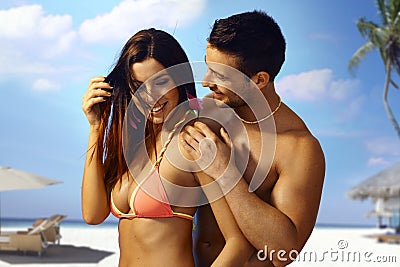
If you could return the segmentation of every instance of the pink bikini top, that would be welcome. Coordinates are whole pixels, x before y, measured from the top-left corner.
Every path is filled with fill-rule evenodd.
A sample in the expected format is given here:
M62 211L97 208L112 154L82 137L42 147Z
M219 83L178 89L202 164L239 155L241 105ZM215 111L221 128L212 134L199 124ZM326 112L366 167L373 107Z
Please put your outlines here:
M112 214L118 218L155 218L178 217L190 220L193 220L193 216L185 213L174 212L172 209L159 174L159 166L168 145L171 142L173 135L180 124L184 122L191 110L188 110L180 121L175 125L173 130L170 133L160 153L160 157L154 164L149 174L134 190L131 195L129 202L129 206L132 212L133 213L122 213L115 205L111 194L110 206ZM146 187L146 191L142 189Z

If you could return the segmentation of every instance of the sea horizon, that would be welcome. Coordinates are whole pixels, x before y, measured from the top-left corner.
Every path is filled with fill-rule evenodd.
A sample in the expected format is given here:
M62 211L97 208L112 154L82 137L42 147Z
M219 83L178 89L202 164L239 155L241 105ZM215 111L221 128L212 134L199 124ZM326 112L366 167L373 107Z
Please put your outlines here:
M118 227L118 220L111 219L107 219L102 223L98 225L90 225L85 223L83 219L74 219L76 218L70 219L67 218L61 222L62 226L71 227L86 227L84 226L91 227ZM31 227L33 222L39 218L21 218L7 217L5 218L1 218L1 228L27 227ZM377 228L377 226L373 224L362 224L330 223L317 223L314 228L338 228L336 229L345 228Z

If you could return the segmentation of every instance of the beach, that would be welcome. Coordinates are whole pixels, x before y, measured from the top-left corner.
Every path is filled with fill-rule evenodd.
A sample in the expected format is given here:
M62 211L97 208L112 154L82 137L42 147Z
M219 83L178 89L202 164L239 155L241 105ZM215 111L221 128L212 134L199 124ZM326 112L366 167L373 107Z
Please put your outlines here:
M297 257L296 261L289 265L294 267L299 266L400 266L400 244L378 243L376 238L370 236L391 231L386 229L355 227L316 227L301 253L294 251L284 254L280 254L282 258ZM31 266L62 267L93 266L110 267L118 265L119 252L118 243L118 232L116 224L93 226L86 225L82 223L66 223L61 224L61 232L62 236L60 245L50 245L45 253L40 257L34 254L28 254L4 252L0 252L0 266ZM266 246L267 256L278 252L271 251ZM266 257L263 250L259 255L261 260ZM15 227L6 227L1 230L15 230Z
M370 266L400 266L400 244L384 243L379 243L374 235L387 233L388 232L393 233L393 231L387 229L367 228L353 228L331 227L316 227L313 232L308 241L296 260L290 266L296 267L305 266Z
M0 252L0 267L7 266L24 266L37 267L42 266L51 267L55 266L62 267L94 266L105 267L117 266L119 257L118 236L117 224L109 224L93 226L82 223L71 222L63 222L60 227L60 231L62 236L60 245L54 244L50 244L45 253L40 257L33 253L28 253L26 256L21 253L5 252ZM21 224L16 227L3 227L1 231L11 231L23 229Z

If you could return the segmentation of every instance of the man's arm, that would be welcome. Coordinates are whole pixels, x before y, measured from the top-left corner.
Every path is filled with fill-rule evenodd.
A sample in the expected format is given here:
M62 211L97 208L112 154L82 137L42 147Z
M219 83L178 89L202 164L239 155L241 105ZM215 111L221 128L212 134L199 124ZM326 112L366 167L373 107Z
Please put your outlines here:
M226 196L227 201L240 227L250 243L258 249L263 249L266 244L269 250L284 250L287 254L292 250L300 251L310 235L315 223L320 201L325 170L325 165L322 151L317 141L308 139L300 141L290 153L293 157L288 155L287 164L279 165L277 170L279 178L271 193L271 203L269 204L260 199L255 193L249 192L247 182L242 178L238 183ZM278 265L281 261L274 259L274 265ZM288 258L288 254L282 256Z
M252 245L258 249L264 249L266 245L269 251L276 250L275 257L281 249L287 253L280 258L288 258L288 253L292 250L300 251L307 240L314 226L319 206L325 170L325 163L323 153L317 140L310 135L298 137L287 156L276 168L279 178L271 193L271 204L266 203L254 193L249 191L247 183L242 177L234 188L226 194L226 199L241 230ZM233 174L234 178L241 174L230 165L229 170L222 177L221 164L227 161L226 149L219 149L228 143L227 137L223 135L224 142L217 137L203 124L197 124L196 128L200 131L205 138L209 138L216 143L217 155L214 162L218 168L209 167L204 171L215 179L219 177L217 180L223 191ZM273 265L287 265L290 261L286 262L273 257ZM187 140L192 147L197 145L189 137ZM204 155L205 151L199 151L190 152Z

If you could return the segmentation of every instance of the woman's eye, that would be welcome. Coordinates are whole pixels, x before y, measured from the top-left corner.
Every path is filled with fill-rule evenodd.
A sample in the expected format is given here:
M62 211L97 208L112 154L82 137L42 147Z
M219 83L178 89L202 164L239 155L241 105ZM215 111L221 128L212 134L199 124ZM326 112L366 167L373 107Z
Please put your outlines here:
M167 84L169 81L169 79L162 79L155 82L156 87L157 86L161 86Z

